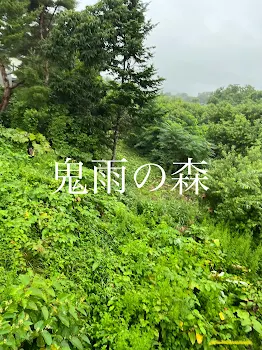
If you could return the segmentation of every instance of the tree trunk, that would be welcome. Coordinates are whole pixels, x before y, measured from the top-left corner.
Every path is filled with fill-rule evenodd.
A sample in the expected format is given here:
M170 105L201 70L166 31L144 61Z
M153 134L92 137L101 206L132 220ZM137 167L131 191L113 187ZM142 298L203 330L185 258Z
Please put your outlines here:
M40 14L39 22L40 38L42 41L45 37L44 30L45 30L44 25L44 18L46 10L46 6L43 6L43 8Z
M0 113L4 112L6 109L9 103L11 96L12 88L8 79L6 69L4 64L2 63L0 63L0 73L2 77L4 89L4 94L3 92L2 100L0 104Z
M46 60L45 65L45 70L44 68L45 72L45 85L48 85L49 83L49 62L50 61Z
M119 126L120 118L118 118L114 129L113 145L112 156L112 167L114 164L114 162L116 158L116 149L119 136Z
M48 36L50 32L52 26L52 22L56 13L58 6L55 6L54 12L53 12L48 25L45 22L45 15L48 7L44 6L40 14L39 26L40 28L40 36L41 40L45 40ZM49 62L46 58L44 68L45 84L46 85L50 84L49 83L49 75L50 77L49 70Z

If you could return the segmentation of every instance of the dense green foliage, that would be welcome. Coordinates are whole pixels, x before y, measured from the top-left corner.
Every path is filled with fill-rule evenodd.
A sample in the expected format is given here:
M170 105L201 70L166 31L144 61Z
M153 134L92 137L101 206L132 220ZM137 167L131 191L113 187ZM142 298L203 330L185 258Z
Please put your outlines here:
M261 296L261 283L258 278L260 271L261 249L257 251L257 264L252 264L253 256L248 255L250 246L241 247L246 254L246 267L242 266L242 255L225 254L217 236L212 238L207 228L201 227L198 221L202 216L196 201L190 202L176 197L167 190L160 194L149 195L141 194L131 184L126 196L116 198L101 192L95 195L90 191L87 195L71 196L65 192L53 194L58 185L53 176L55 156L52 150L41 135L28 134L9 129L1 129L1 266L2 272L1 309L2 327L0 333L0 346L4 349L12 348L83 349L176 349L209 348L208 343L213 339L250 339L258 350L262 333ZM25 148L29 137L38 146L35 158L28 158ZM93 171L84 169L84 179L92 188ZM143 160L133 156L130 164L135 166Z
M173 96L158 93L161 81L151 63L152 51L146 47L146 38L155 26L146 18L146 7L142 0L102 0L80 12L76 11L74 0L38 0L0 1L1 39L0 70L2 78L0 116L0 349L95 350L173 350L228 348L213 342L218 341L247 341L247 345L230 345L230 349L262 349L262 250L261 237L262 215L262 92L251 87L234 85L201 94L196 99L184 94ZM113 192L109 196L103 188L95 194L93 189L94 175L92 159L124 159L128 160L125 193ZM201 188L199 197L192 190L181 195L171 190L174 186L173 171L179 168L172 163L186 163L189 157L195 162L207 161L207 192ZM83 182L88 188L88 194L69 194L66 188L55 193L60 184L54 178L55 162L64 162L68 156L76 163L83 161ZM136 188L133 176L136 169L153 161L166 169L167 181L157 192L151 191L159 181L159 173L154 169L147 184L141 189ZM8 69L12 56L21 60L16 72L16 83L8 80Z
M5 126L18 127L30 132L40 132L47 137L62 156L67 152L76 157L77 153L81 159L86 161L97 155L98 147L103 141L106 148L111 149L112 158L116 158L116 149L117 143L124 133L135 125L144 125L139 113L139 109L146 106L158 92L162 79L156 76L156 71L150 60L152 56L151 50L145 46L146 38L154 27L146 18L146 7L142 1L120 0L102 0L80 12L73 11L75 1L24 1L18 4L14 3L3 6L0 15L5 24L0 33L2 43L7 52L0 60L4 74L7 74L8 60L12 54L21 59L21 63L16 72L19 81L14 85L6 84L0 107L1 118ZM20 24L22 12L24 20L21 30L13 42L14 33L7 28L17 28ZM108 80L102 79L102 73L107 74Z
M150 155L150 158L166 166L166 167L174 162L181 162L186 161L190 157L196 160L200 160L207 159L211 154L211 146L207 140L206 140L204 131L200 124L196 111L196 108L188 108L187 104L181 101L163 96L160 97L156 103L157 103L159 117L152 124L152 120L149 125L144 127L143 132L136 132L136 137L133 136L131 142L140 150ZM156 108L152 106L148 113L154 112L153 108Z
M236 105L241 104L245 101L260 102L262 97L262 92L260 91L256 91L255 88L249 85L244 86L236 85L230 85L226 88L220 88L215 91L209 98L208 103L212 103L216 104L222 102L227 102L233 105Z

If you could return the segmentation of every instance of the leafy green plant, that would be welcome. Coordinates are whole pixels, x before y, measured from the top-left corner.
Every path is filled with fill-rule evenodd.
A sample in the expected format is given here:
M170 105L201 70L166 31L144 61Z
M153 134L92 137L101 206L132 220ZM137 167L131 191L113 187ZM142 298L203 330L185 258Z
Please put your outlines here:
M1 327L0 332L0 349L37 349L41 348L50 349L86 349L90 346L90 341L83 329L83 317L87 315L86 311L87 307L83 301L76 301L75 296L67 293L63 285L67 281L49 280L40 276L27 274L28 275L20 275L18 284L14 285L10 285L1 289L0 320Z
M260 147L254 147L247 152L247 156L243 157L234 151L226 155L224 153L224 159L213 161L209 174L209 190L207 193L207 199L217 218L226 222L243 231L251 229L258 233L261 226L261 204L262 194L261 179L262 169L261 152Z

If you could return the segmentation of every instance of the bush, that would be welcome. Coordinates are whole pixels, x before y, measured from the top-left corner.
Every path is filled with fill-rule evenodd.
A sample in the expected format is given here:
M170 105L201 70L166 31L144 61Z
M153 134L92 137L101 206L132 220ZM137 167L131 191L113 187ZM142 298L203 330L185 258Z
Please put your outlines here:
M245 231L253 230L255 232L259 232L261 227L262 219L262 209L261 205L262 199L262 160L260 147L254 147L247 151L247 156L243 157L234 151L224 155L223 159L213 161L209 174L207 197L211 207L214 211L217 220L227 222L233 227Z
M0 318L1 327L0 334L0 349L38 349L42 348L55 349L86 349L91 342L83 330L84 320L84 316L88 316L86 312L87 307L83 300L78 299L78 302L73 294L64 293L69 289L62 286L66 281L49 280L37 275L30 274L19 276L18 284L14 285L10 285L1 289Z

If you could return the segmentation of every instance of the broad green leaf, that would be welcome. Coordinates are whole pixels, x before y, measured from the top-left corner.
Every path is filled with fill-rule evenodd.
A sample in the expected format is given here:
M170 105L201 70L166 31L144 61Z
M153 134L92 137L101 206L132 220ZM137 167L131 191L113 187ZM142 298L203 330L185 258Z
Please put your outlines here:
M3 317L5 319L10 319L15 318L16 314L17 313L12 313L8 312L4 314Z
M220 243L219 239L214 239L214 242L217 247L220 247Z
M69 313L73 316L75 320L78 320L78 315L77 317L76 309L72 306L70 306L69 309Z
M43 339L44 337L45 342L47 345L51 345L52 343L52 337L50 333L46 330L43 330L42 333Z
M38 308L35 302L34 301L30 301L27 303L27 307L25 308L37 311L38 309Z
M31 278L30 276L26 275L20 275L19 278L22 284L22 285L26 286L30 284Z
M36 296L44 300L45 301L46 301L46 297L42 290L33 287L29 289L29 291L31 295Z
M71 338L70 341L77 349L82 350L84 349L80 340L78 339L80 338L78 338L74 336L74 337Z
M239 317L243 319L249 319L250 317L249 313L247 311L243 310L238 310L237 313L238 317Z
M0 335L9 334L7 333L11 332L12 328L11 330L11 326L7 327L9 328L2 329L1 327L0 331Z
M194 332L188 332L188 335L190 340L192 344L193 345L194 345L196 340L196 336Z
M20 321L20 320L24 320L26 316L26 314L23 310L18 316L17 320Z
M62 289L62 286L61 285L58 281L54 281L53 284L54 287L59 291L63 290Z
M70 346L66 340L64 340L61 342L61 346L62 350L70 350L71 349Z
M86 312L83 308L79 307L77 307L77 310L82 314L85 316L87 316Z
M94 271L99 267L100 263L97 261L95 262L94 263L92 267L93 272Z
M89 339L86 335L81 335L82 340L91 345L91 343Z
M42 335L39 335L37 339L37 346L41 348L44 348L45 347L45 343L44 339Z
M251 332L252 331L252 327L250 326L246 326L244 329L245 333Z
M43 306L41 309L44 319L47 320L49 316L49 312L46 306Z
M50 287L46 289L47 293L53 297L55 297L56 294L55 293L53 289L53 288Z
M58 317L63 324L68 327L70 326L70 324L68 318L60 313L59 312Z
M6 345L11 346L14 350L16 347L16 341L13 335L14 334L10 334L7 338Z
M43 329L44 327L44 322L45 321L41 320L39 321L35 324L34 325L35 330L37 330L38 331Z
M253 323L253 327L261 336L262 334L262 324L255 319L253 319L252 322Z

